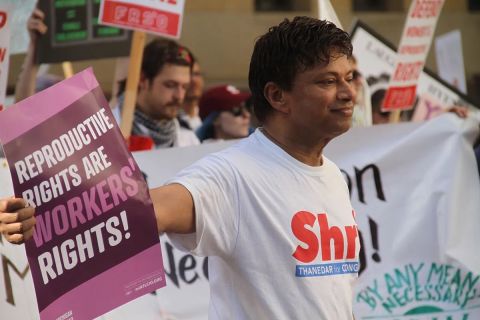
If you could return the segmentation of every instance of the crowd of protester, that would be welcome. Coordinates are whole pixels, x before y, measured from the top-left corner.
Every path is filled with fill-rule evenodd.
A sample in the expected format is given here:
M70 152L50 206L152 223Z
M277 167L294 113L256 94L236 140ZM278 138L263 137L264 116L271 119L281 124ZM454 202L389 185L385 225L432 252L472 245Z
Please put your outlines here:
M172 40L157 38L145 45L130 140L130 150L135 151L153 149L192 146L222 140L246 138L253 132L258 122L267 124L268 129L256 134L256 138L274 142L269 148L283 145L275 131L287 122L280 116L274 117L266 111L262 113L262 104L269 104L281 113L286 102L282 100L283 88L264 83L265 92L252 92L240 89L228 83L206 86L201 69L200 62L188 48ZM337 66L341 72L348 73L348 78L344 85L343 100L347 101L354 100L355 108L353 112L354 126L362 127L389 123L389 113L381 111L381 106L386 90L386 86L374 91L369 90L367 81L358 70L356 61L350 54L346 35L339 30L331 31L329 24L320 26L322 32L330 32L343 40L335 40L328 49L330 54L337 54L342 57L329 62L328 57L320 57L330 63L343 62L343 56L349 57L343 65ZM38 88L35 84L45 80L37 77L38 66L33 60L36 40L44 34L47 28L43 20L44 14L36 8L27 24L31 40L17 84L15 94L17 101L32 95ZM112 107L119 123L123 101L121 89L118 98L118 104ZM305 24L317 27L317 23L310 21L297 20L293 26L286 23L279 28L293 28ZM467 117L466 109L458 106L452 106L451 110L461 117ZM233 205L226 196L222 201L223 209ZM224 238L212 229L212 237ZM332 310L323 311L325 316L335 314ZM309 119L303 119L303 124L310 125ZM233 301L227 300L234 308L238 307ZM480 150L478 146L475 153L480 157ZM306 137L300 134L294 137L298 139ZM190 181L182 176L178 181ZM348 194L343 189L341 199ZM58 79L52 78L50 83L55 83ZM290 85L299 79L292 78ZM213 163L203 163L209 168ZM193 194L203 191L195 189ZM314 68L308 64L305 69ZM249 297L239 297L246 301ZM212 251L204 250L207 254ZM261 171L261 167L254 170ZM213 296L220 301L220 297ZM266 63L259 60L257 63ZM338 131L345 129L346 125ZM163 196L157 195L163 200Z

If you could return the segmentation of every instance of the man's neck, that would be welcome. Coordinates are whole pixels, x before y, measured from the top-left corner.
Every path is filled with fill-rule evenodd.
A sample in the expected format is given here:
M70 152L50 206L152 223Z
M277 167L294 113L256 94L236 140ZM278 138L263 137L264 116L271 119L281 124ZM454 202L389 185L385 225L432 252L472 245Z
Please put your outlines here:
M310 166L319 166L323 165L323 155L322 157L323 149L330 140L326 138L321 141L311 141L308 136L308 134L302 135L297 132L296 129L294 135L287 129L270 124L265 124L261 129L264 135L270 140L277 145L294 158L301 162Z

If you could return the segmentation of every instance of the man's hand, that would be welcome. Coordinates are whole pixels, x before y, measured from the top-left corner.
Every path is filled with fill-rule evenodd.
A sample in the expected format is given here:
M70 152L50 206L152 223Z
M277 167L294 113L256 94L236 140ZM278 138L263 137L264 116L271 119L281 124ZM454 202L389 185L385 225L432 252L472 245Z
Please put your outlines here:
M9 198L0 200L0 231L9 243L18 244L23 243L30 238L33 234L35 219L34 215L35 209L26 205L28 204L21 198Z

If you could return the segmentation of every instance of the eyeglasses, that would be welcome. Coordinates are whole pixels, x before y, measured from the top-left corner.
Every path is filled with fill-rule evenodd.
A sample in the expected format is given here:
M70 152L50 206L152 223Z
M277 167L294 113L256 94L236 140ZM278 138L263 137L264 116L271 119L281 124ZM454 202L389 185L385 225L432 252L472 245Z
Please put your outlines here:
M248 110L243 106L237 106L239 107L235 107L227 111L234 115L232 116L238 117L248 113Z

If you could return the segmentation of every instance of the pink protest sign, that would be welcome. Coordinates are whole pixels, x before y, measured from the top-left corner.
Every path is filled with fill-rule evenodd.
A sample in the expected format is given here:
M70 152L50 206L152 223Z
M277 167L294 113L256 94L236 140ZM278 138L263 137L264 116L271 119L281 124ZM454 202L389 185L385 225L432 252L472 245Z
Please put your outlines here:
M25 198L29 204L36 207L36 224L34 236L25 245L34 283L41 319L92 319L142 295L166 285L153 206L142 174L126 146L111 112L91 69L87 69L70 78L19 103L0 113L0 138L9 164L16 196Z
M156 34L165 37L178 39L180 37L183 13L185 0L162 0L158 1L144 0L103 0L100 8L99 23L123 28L139 30Z
M445 0L413 0L410 7L400 43L394 71L388 87L382 107L382 111L402 110L411 109L415 101L417 84L420 76L422 72L439 16Z

